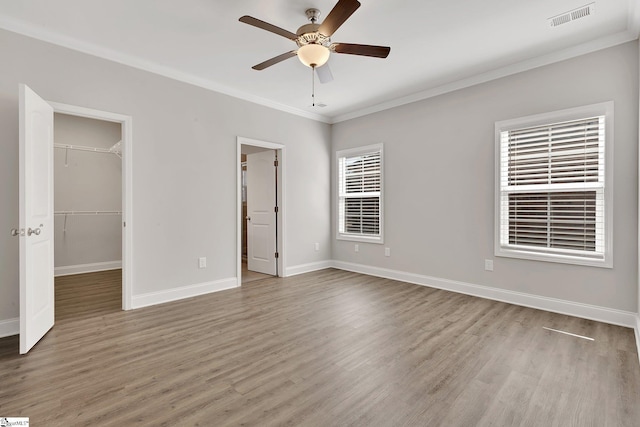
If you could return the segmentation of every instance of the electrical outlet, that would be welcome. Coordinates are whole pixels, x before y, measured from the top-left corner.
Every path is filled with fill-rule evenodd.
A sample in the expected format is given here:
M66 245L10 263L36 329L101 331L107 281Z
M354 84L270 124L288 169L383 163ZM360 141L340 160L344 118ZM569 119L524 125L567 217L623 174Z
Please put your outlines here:
M493 271L494 266L493 261L494 260L486 259L485 260L485 270L488 271Z
M390 248L386 247L388 248L385 248L384 253L386 257L390 257Z
M200 269L206 268L206 257L200 257L198 261L199 261L199 265L198 263Z
M357 244L354 245L354 250L355 252L359 252L359 245Z
M315 245L315 251L319 251L320 250L320 246L318 242L316 242Z

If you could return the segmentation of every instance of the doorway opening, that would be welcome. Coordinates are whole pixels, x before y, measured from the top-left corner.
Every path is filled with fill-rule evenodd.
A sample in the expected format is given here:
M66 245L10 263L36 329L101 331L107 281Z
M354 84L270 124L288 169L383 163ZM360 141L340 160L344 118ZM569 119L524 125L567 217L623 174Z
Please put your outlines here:
M122 292L122 127L120 123L58 113L54 113L54 259L56 321L104 315L121 310Z
M49 102L54 111L54 248L56 303L62 300L70 309L60 313L61 316L78 317L91 313L131 309L131 280L132 276L131 247L131 209L132 202L131 179L131 117L123 115L53 102Z
M131 117L46 101L25 84L19 84L19 229L12 229L11 234L20 238L20 350L21 355L27 353L55 325L54 230L55 217L54 172L54 117L56 113L102 120L119 123L122 150L121 185L121 246L122 250L121 297L123 309L131 309L130 267L131 229L126 227L131 217L131 164L130 160Z
M283 221L285 208L284 189L285 149L283 145L238 137L237 144L237 169L238 173L237 186L238 213L237 226L238 235L237 276L239 285L269 277L284 276L284 236Z

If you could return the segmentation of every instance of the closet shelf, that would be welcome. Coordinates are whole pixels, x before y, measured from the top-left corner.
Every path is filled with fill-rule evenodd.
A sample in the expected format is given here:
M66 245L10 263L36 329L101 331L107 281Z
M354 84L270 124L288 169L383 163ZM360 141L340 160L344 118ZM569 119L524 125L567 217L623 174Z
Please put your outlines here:
M55 211L54 214L57 215L121 215L123 211Z
M72 150L86 151L100 153L114 154L121 158L121 142L115 143L115 145L108 149L104 148L92 147L54 143L54 148Z

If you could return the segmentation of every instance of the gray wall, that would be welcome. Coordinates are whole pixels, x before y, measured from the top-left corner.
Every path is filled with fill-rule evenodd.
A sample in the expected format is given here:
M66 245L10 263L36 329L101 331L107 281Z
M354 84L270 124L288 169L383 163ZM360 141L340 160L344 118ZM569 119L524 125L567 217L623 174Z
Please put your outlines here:
M0 30L0 149L0 204L0 291L0 321L18 317L18 240L9 236L8 230L18 225L18 82L26 83L47 100L133 116L133 293L138 295L236 276L236 135L284 144L287 148L287 246L289 267L333 259L637 312L638 294L638 174L638 44L634 42L401 107L331 126L274 110L8 32ZM484 272L484 258L493 259L494 142L493 127L495 121L609 100L615 101L614 198L614 269L607 269L501 258L495 258L495 272ZM374 143L385 142L385 245L360 244L360 253L354 253L352 243L334 240L335 210L332 180L335 150ZM199 271L196 258L206 255L209 267ZM391 257L384 257L384 247L391 247ZM320 242L320 252L314 251L313 242Z
M333 256L335 260L395 270L633 312L637 311L638 267L638 43L631 42L622 45L422 101L334 125L332 129L333 151L380 142L384 143L385 199L385 245L359 243L359 253L354 252L354 243L333 240ZM614 269L608 269L493 257L494 195L494 125L496 121L595 103L611 100L615 102L614 189ZM484 271L484 259L494 259L494 272ZM391 257L384 257L384 247L391 247ZM335 232L335 202L331 221ZM335 172L335 158L331 168ZM335 180L332 187L335 196Z
M285 144L287 157L286 232L287 267L330 260L330 184L330 126L213 92L5 31L0 31L0 150L0 203L2 207L0 224L0 321L18 317L19 282L18 273L18 239L9 236L9 229L18 225L18 83L25 83L47 100L133 116L132 160L133 164L133 294L137 295L236 277L236 137L240 136ZM208 258L207 269L198 269L197 259L200 255ZM314 251L314 242L320 242L320 251ZM301 102L307 102L305 94L301 94Z
M88 151L69 150L56 148L54 152L54 211L120 211L122 207L122 160L114 154L99 153ZM65 215L56 215L54 225L55 267L74 266L96 263L120 261L122 256L122 218L118 215L67 215L65 224ZM121 125L117 123L97 120L62 114L54 114L54 143L59 144L108 149L121 140Z

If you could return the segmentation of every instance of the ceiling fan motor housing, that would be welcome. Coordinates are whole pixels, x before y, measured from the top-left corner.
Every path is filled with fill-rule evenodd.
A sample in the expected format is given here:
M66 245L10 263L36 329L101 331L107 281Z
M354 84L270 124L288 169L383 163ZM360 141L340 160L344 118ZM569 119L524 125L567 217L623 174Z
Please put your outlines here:
M298 29L296 33L298 37L296 39L296 44L300 47L310 44L317 44L329 48L331 44L330 38L318 32L319 24L315 24L306 24L302 26Z

